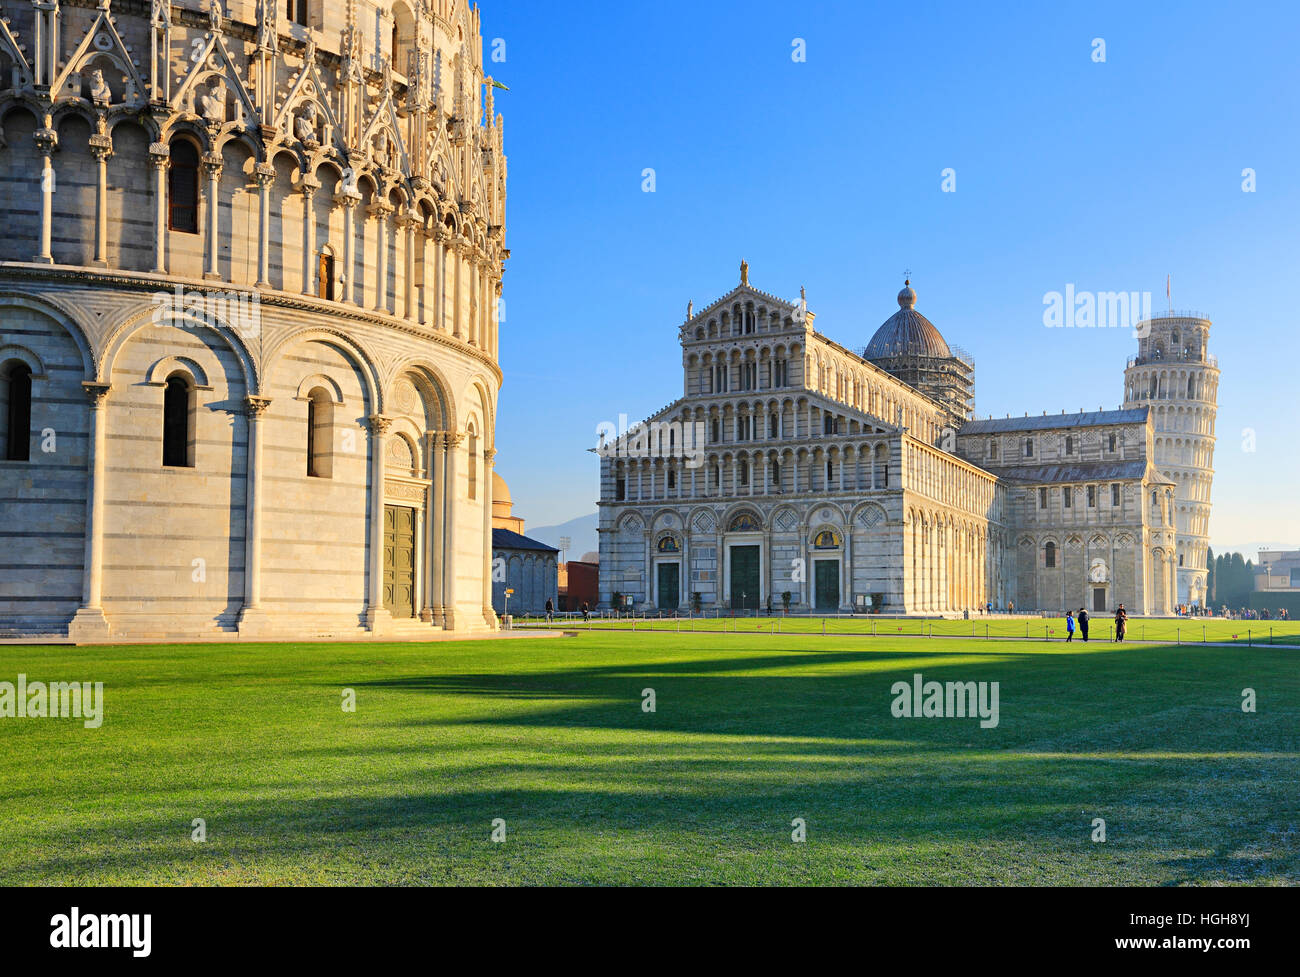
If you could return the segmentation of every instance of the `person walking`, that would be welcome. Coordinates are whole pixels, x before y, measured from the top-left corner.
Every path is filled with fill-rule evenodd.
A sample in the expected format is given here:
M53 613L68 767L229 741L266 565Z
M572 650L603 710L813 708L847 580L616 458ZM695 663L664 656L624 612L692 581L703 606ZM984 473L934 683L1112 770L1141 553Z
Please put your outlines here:
M1123 604L1120 603L1115 613L1115 642L1122 642L1125 638L1127 627L1127 614Z
M1067 634L1066 643L1072 642L1074 636L1076 623L1072 613L1073 612L1067 611L1066 618L1066 626Z
M1085 608L1080 607L1077 618L1078 627L1082 641L1086 643L1089 641L1089 616Z
M589 606L588 602L583 602L582 608L583 620L586 623L589 619Z
M551 623L553 619L553 615L554 609L552 599L548 598L545 605L545 614L547 623Z

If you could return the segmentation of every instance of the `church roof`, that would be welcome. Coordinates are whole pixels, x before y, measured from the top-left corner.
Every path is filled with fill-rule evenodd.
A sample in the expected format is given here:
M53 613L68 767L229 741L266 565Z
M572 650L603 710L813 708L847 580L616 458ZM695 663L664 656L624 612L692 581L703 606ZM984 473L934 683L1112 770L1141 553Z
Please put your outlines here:
M529 550L553 552L558 553L559 549L507 529L493 528L492 533L492 541L493 549L512 550Z
M1135 408L1104 411L997 419L973 420L963 425L958 433L962 436L1029 431L1146 423L1150 407Z
M864 359L873 360L915 356L942 359L950 358L952 354L948 345L936 327L922 315L915 311L916 294L908 281L897 297L900 310L883 323L873 336L864 353Z
M1146 480L1161 483L1169 481L1143 459L1125 462L1061 465L1014 466L1007 469L996 469L996 475L1004 481L1038 484L1096 481Z

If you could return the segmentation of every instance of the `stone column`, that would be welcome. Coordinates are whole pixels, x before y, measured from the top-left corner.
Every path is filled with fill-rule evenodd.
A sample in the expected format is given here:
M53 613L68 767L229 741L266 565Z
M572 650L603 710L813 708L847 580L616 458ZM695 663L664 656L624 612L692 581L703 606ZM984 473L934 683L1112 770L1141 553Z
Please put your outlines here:
M343 266L343 302L356 305L354 278L355 262L355 211L362 198L359 192L350 189L335 195L334 202L343 208L344 219Z
M465 339L465 330L463 320L463 302L462 298L464 266L463 247L458 239L451 247L454 270L453 295L453 324L452 333L456 339Z
M90 401L90 435L88 440L86 496L87 500L83 581L83 603L67 627L69 639L76 642L108 639L109 626L102 608L102 582L105 475L106 407L111 387L109 383L85 381L82 386Z
M96 211L95 265L106 268L108 264L107 241L107 162L113 155L111 137L106 134L95 134L90 137L89 144L90 152L96 162L97 176Z
M427 503L429 513L427 538L426 575L427 584L426 588L425 609L421 615L421 619L441 626L443 622L443 540L445 516L444 500L446 492L444 481L446 447L442 432L432 431L426 435L426 448L429 459L430 484Z
M270 211L270 191L275 181L275 169L270 163L260 163L255 168L255 177L259 194L259 233L258 256L258 274L257 287L264 288L271 288L269 273L271 216Z
M483 451L483 490L482 494L483 506L483 579L482 583L484 623L491 629L495 630L497 626L497 618L492 603L492 570L493 556L492 537L493 533L492 520L492 493L494 460L496 452L493 448Z
M303 231L302 286L302 294L310 296L317 295L320 290L313 288L319 269L316 251L317 225L314 207L314 195L320 187L320 182L308 176L302 181L300 189L303 197L304 213Z
M371 498L369 551L368 555L369 581L365 626L370 632L384 632L391 624L391 614L383 605L384 524L385 506L385 455L387 435L392 423L391 418L377 414L369 417L370 432L371 468L370 478Z
M454 630L456 626L456 551L457 515L460 502L458 495L458 467L459 447L467 436L462 433L449 433L444 436L445 450L445 490L443 494L444 528L443 599L444 628Z
M383 202L372 204L369 210L370 215L376 219L378 252L376 264L377 278L377 294L374 311L385 313L389 312L387 295L388 279L388 246L387 241L388 219L395 208Z
M220 279L219 262L219 196L220 178L223 168L223 161L220 155L211 154L203 157L203 169L208 179L208 189L206 206L207 230L207 260L204 278L210 280Z
M448 332L446 320L446 244L449 234L444 225L438 224L434 229L434 317L432 325L437 331Z
M403 311L405 318L415 320L418 314L415 303L415 231L420 222L408 213L399 217L398 224L404 231L404 254Z
M56 188L55 174L52 164L52 155L58 146L58 134L52 127L52 120L47 115L44 127L35 132L34 137L42 162L41 187L41 226L39 246L41 251L32 258L34 263L52 264L52 212L53 198Z
M162 142L151 144L149 151L150 163L154 173L154 273L167 274L166 251L166 235L168 226L167 205L168 195L167 178L170 156L170 147Z
M260 605L261 589L263 449L262 421L271 403L270 398L250 395L246 401L248 432L246 487L245 554L245 584L244 605L239 616L238 629L242 635L265 627L265 614Z

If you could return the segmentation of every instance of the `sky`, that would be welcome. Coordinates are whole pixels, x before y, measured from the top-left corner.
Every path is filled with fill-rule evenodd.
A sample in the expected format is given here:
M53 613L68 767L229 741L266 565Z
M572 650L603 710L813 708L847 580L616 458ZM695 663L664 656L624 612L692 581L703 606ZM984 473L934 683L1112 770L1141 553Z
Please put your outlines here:
M497 93L509 163L507 246L497 469L510 485L516 512L536 527L592 513L597 499L596 425L645 418L683 394L678 332L690 299L699 310L735 287L744 257L754 287L790 299L805 285L818 332L858 350L897 308L896 296L909 269L919 311L976 359L976 416L1119 407L1126 358L1137 352L1132 328L1047 328L1044 298L1053 292L1149 292L1154 311L1165 310L1168 275L1175 309L1199 310L1213 321L1209 345L1221 368L1211 534L1215 548L1264 541L1300 544L1297 340L1292 284L1300 256L1300 73L1292 46L1300 31L1300 4L1080 3L657 2L653 4L481 0L487 69L511 91Z

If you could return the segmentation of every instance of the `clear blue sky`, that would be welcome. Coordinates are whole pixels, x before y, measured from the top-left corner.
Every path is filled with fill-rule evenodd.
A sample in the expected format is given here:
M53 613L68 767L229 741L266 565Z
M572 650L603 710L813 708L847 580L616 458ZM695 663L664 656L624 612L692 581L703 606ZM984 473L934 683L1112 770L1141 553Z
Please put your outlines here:
M507 270L498 466L529 525L554 523L595 511L597 470L590 448L599 421L645 417L681 395L681 358L676 333L690 298L701 308L737 284L739 259L749 259L754 286L790 298L805 284L820 332L857 349L894 310L904 268L911 269L920 311L977 359L977 412L994 416L1119 405L1125 359L1137 349L1130 329L1045 329L1043 298L1051 290L1148 291L1163 309L1166 274L1173 274L1173 306L1204 311L1214 322L1209 343L1222 368L1212 536L1217 544L1300 541L1296 323L1291 285L1300 264L1300 81L1294 49L1300 18L1294 3L1058 3L658 2L653 4L482 0L484 40L505 39L506 61L489 67L512 91L498 94L510 163ZM956 170L956 193L941 192L941 172ZM657 192L642 192L642 170L656 170ZM795 38L806 40L807 62L791 60ZM1241 191L1246 167L1257 173L1257 191ZM1105 63L1091 60L1097 37L1105 39ZM1242 450L1245 428L1255 431L1255 452Z

